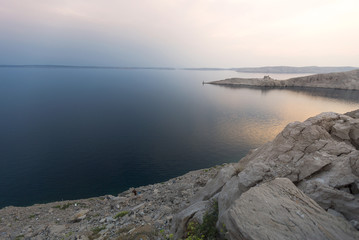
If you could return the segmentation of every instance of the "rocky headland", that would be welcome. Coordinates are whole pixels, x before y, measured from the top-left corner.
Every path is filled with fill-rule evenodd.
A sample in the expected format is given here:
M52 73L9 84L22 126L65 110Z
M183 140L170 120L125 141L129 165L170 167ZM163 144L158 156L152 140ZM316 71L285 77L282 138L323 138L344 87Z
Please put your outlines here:
M359 90L359 70L351 70L353 71L321 74L312 75L308 76L292 78L285 80L276 80L266 76L263 78L232 78L216 81L209 82L205 84L219 85L230 86L240 86L270 88L323 88L334 89L355 90Z
M332 113L322 113L303 122L295 122L288 124L282 132L272 141L252 151L239 162L191 172L163 183L136 188L136 192L131 189L115 196L110 195L88 199L41 204L28 207L7 207L0 210L0 239L190 239L236 239L240 240L267 239L359 239L359 110L344 114Z

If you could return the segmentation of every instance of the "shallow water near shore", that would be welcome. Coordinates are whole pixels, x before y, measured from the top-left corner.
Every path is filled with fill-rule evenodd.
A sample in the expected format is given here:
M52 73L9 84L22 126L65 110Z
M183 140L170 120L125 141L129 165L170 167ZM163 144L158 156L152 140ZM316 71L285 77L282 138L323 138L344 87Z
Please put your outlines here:
M359 91L317 90L303 90L299 91L276 89L267 90L244 88L231 88L209 85L201 85L203 81L207 82L232 77L262 77L262 74L239 73L232 71L137 70L95 69L1 68L0 76L0 208L9 205L24 205L59 200L85 198L107 194L116 194L131 187L164 181L192 170L209 167L226 162L235 162L247 154L249 150L255 148L272 139L291 121L302 121L323 111L345 112L359 109ZM272 74L272 78L281 79L299 75L288 75Z

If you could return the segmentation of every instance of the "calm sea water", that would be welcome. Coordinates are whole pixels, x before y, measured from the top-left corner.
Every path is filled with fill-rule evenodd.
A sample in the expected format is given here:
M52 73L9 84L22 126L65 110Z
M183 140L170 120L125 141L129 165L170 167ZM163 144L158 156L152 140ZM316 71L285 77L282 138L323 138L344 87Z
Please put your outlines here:
M131 187L164 181L192 170L204 168L227 162L235 162L242 158L249 150L271 140L291 121L302 120L324 111L346 112L359 108L359 93L351 91L318 91L264 90L243 88L230 88L208 85L201 85L203 81L217 80L229 77L262 77L262 74L244 74L228 71L196 71L73 69L51 69L1 68L0 76L0 207L11 205L26 205L57 200L74 199L118 193ZM283 79L290 76L271 74L273 78Z

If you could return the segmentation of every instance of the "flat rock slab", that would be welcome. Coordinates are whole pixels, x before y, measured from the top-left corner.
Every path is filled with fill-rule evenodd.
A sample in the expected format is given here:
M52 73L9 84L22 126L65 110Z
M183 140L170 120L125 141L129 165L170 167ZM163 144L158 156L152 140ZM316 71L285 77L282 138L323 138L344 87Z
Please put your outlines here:
M343 239L350 240L359 239L359 232L350 224L342 218L336 217L328 213L324 210L314 201L297 188L288 178L277 178L276 179L252 188L241 195L227 211L221 217L220 222L226 226L230 239L243 240L261 239L272 240L283 240L304 239L319 240L326 239L330 240L339 239Z

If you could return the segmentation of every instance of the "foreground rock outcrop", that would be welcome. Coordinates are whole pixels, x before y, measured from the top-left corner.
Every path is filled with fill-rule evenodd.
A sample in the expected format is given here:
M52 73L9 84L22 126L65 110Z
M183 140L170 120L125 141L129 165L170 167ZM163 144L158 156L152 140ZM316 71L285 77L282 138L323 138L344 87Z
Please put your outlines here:
M245 239L271 239L275 240L279 239L283 240L300 239L341 239L354 240L359 238L359 232L356 230L344 219L336 217L328 213L315 202L301 191L287 178L278 178L253 188L242 194L240 198L235 201L222 220L230 231L229 234L230 239L236 239L240 240Z
M177 238L182 237L186 230L186 225L192 220L198 221L195 216L202 215L208 201L218 201L219 210L217 227L226 226L228 239L263 239L247 235L241 230L242 226L236 225L242 221L238 211L243 211L244 208L250 209L256 207L248 200L248 205L243 205L244 193L250 190L253 195L252 188L260 184L271 181L276 178L287 178L323 209L334 215L341 216L352 225L351 229L342 233L348 234L353 239L359 239L357 232L354 227L359 228L359 197L358 193L359 173L359 110L347 114L327 113L322 113L303 122L295 122L290 124L272 141L253 151L240 161L237 165L222 169L215 179L206 185L192 201L192 206L184 210L174 218L173 229ZM260 211L256 215L253 210L252 215L257 220L256 231L264 231L258 234L269 237L268 231L275 226L269 221L262 221ZM317 235L317 230L308 232L307 239L342 239L331 235ZM329 216L315 211L307 212L309 219L316 219L320 216ZM282 194L277 194L279 198L285 198L290 201L291 195L282 190ZM284 232L280 237L268 239L289 239ZM350 227L341 225L341 219L337 219L339 226L346 229ZM263 198L261 201L267 202L272 200ZM286 212L284 206L279 212ZM298 199L298 204L303 202L303 199ZM336 220L328 217L329 222ZM184 214L192 208L188 215ZM311 224L318 224L315 220ZM265 187L269 188L269 182ZM259 204L256 208L262 208ZM323 232L329 231L324 228ZM298 224L295 220L293 224ZM322 226L326 226L319 222Z
M285 80L276 80L271 78L267 76L262 79L258 78L244 79L246 78L233 78L217 81L209 82L208 84L220 85L231 86L242 86L263 87L284 88L288 87L315 88L343 89L346 90L359 90L359 70L353 70L353 71L333 73L319 74L301 77L293 78Z

